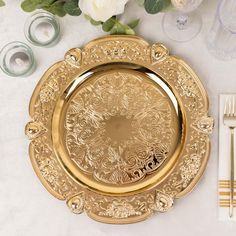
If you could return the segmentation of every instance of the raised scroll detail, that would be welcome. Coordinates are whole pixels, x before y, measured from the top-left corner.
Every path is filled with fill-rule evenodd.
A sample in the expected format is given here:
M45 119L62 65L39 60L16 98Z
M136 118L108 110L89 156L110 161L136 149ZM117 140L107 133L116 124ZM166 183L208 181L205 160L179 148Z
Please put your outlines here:
M84 210L84 192L80 192L80 193L75 196L74 196L68 200L67 201L67 205L72 212L76 214L81 214Z
M165 212L169 210L173 206L174 202L172 197L158 190L156 190L155 203L155 204L153 208L155 210L159 212Z
M207 134L211 134L214 126L214 121L212 117L204 116L202 117L198 120L197 121L194 125L194 127L198 129L199 131L204 133Z
M142 179L145 175L153 172L162 164L175 148L178 124L174 123L175 112L169 103L169 99L162 94L150 81L143 80L136 75L125 72L112 72L112 73L96 77L94 82L81 88L76 95L70 102L66 115L65 127L66 129L66 145L70 156L80 169L91 175L99 181L111 184L118 184L131 183Z
M70 196L78 192L78 188L74 181L71 180L68 176L64 174L64 171L58 162L53 151L50 146L50 142L45 135L41 136L40 136L32 141L32 154L31 158L33 158L33 160L40 172L40 174L48 186L49 185L56 193L58 198L63 199L64 199L68 196Z
M152 63L153 63L163 60L169 53L168 49L163 45L158 43L151 45L151 57Z
M129 60L134 62L137 61L149 61L150 50L148 46L141 45L136 42L129 41L123 40L116 40L104 43L98 42L92 47L86 47L83 51L83 63L86 65L94 64L95 63L100 63L105 60L106 62L120 60Z
M81 65L82 57L82 53L80 49L78 48L74 48L70 50L66 53L65 57L65 61L72 65L73 66L79 67Z
M66 53L64 61L57 63L46 72L35 90L30 107L31 122L26 126L26 133L31 140L30 153L33 166L45 187L56 197L66 200L69 207L73 212L78 214L84 211L92 218L107 223L131 223L145 219L155 211L164 212L171 208L174 197L179 197L188 192L198 180L204 169L209 155L209 134L212 129L212 118L208 117L208 104L206 94L200 82L192 70L180 59L169 55L167 49L160 44L149 45L140 38L124 36L114 36L96 40L90 43L82 49L73 49ZM74 80L80 76L86 71L96 71L101 67L114 69L119 62L119 66L134 64L134 68L147 68L161 78L170 88L176 97L181 108L180 114L187 122L182 124L182 129L187 135L182 140L184 147L179 156L178 162L167 176L158 185L154 185L147 190L142 188L138 194L133 192L126 195L110 195L95 191L75 180L61 165L55 153L55 148L52 143L52 119L57 101L68 91ZM64 138L71 158L88 178L93 178L93 180L118 187L122 184L126 185L136 184L146 176L146 178L163 165L170 152L169 148L173 130L169 131L170 111L165 101L157 91L157 96L161 104L150 109L150 104L145 103L147 94L152 94L151 85L146 95L139 92L147 85L125 75L117 74L110 80L109 76L89 87L84 87L81 99L73 94L74 97L69 105L65 125L66 132ZM125 132L117 136L111 130L114 123L119 124L119 118L126 120ZM117 99L118 95L115 91L125 91L123 99ZM103 132L110 135L106 142L101 142ZM109 106L109 110L102 110L101 106L106 102ZM146 106L147 114L142 111L142 103ZM134 89L134 82L139 84L140 89ZM126 147L132 147L135 152L130 152ZM139 117L140 123L135 121L135 116ZM90 146L83 146L85 140ZM129 137L139 137L136 141ZM154 114L148 111L155 109ZM106 99L111 94L111 100ZM86 115L89 119L83 119ZM112 86L108 81L112 81ZM100 130L96 134L95 130Z
M86 202L86 210L88 214L98 215L98 216L106 218L121 219L119 220L130 218L140 217L151 214L153 210L151 209L151 205L153 205L155 201L152 193L148 194L143 194L130 197L107 197L105 198L101 196L97 195L87 195Z
M47 130L43 125L37 122L31 121L29 122L28 122L25 128L25 133L28 137L30 140L35 139L46 132Z

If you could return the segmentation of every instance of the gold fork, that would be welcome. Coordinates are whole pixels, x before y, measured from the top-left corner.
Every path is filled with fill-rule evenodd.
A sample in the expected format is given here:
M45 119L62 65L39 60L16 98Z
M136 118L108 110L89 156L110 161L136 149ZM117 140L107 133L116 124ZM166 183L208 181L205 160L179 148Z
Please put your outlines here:
M229 216L232 217L233 217L234 204L233 205L234 195L234 130L236 127L236 104L235 97L233 96L228 96L225 105L223 121L224 119L224 125L228 127L230 130L230 201Z

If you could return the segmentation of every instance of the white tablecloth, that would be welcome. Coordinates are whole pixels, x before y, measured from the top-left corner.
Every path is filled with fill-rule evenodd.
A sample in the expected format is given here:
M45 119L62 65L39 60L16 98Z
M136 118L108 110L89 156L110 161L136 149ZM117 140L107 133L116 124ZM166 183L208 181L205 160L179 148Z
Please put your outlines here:
M205 42L205 36L210 27L216 7L216 0L205 0L199 10L202 14L204 23L201 33L192 41L185 43L177 43L170 40L164 35L161 26L162 14L152 16L145 13L144 9L137 6L133 2L129 3L124 19L133 19L137 17L142 19L137 33L150 42L164 42L173 54L179 55L192 66L200 77L208 92L210 99L210 113L216 120L215 130L212 136L212 154L206 171L200 182L191 194L177 201L174 207L170 212L163 214L157 214L143 222L130 225L108 225L96 222L88 218L85 214L75 215L70 212L64 203L53 198L43 187L33 171L28 155L28 141L24 134L24 126L29 119L28 112L28 105L33 89L45 70L53 63L63 58L64 54L68 49L76 46L80 47L88 41L104 34L100 28L91 25L82 17L65 17L60 20L62 25L62 40L54 47L46 49L32 46L37 62L37 70L28 78L10 78L0 72L0 236L40 236L44 235L57 236L71 236L78 235L89 236L160 235L170 236L177 235L185 236L214 235L224 235L231 236L236 234L236 223L218 221L217 210L217 177L218 143L218 98L220 93L236 93L236 60L227 62L219 61L212 57L207 50ZM0 9L0 47L9 42L15 40L25 41L23 30L24 22L28 15L20 9L19 1L8 0L6 7Z

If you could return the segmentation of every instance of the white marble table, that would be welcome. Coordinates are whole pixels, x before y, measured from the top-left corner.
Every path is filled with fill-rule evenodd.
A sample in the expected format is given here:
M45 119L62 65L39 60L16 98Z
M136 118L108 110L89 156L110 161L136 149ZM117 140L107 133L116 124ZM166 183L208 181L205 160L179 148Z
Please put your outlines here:
M216 126L212 138L212 154L206 171L200 182L191 194L177 201L173 210L165 214L157 214L146 221L131 225L107 225L96 222L88 218L85 214L75 215L70 212L64 203L53 198L40 183L32 169L28 154L28 141L24 135L24 125L29 120L28 113L28 105L33 89L44 71L53 63L63 58L65 52L70 48L83 45L88 41L104 34L99 28L91 25L82 17L66 17L61 20L63 35L59 44L52 48L46 49L32 46L37 62L37 71L27 78L10 78L0 72L0 236L40 236L44 235L57 236L70 236L79 235L88 236L159 235L171 236L170 235L192 236L205 235L221 235L234 236L236 231L236 222L219 222L217 214L217 170L218 148L218 95L223 92L236 92L236 61L225 62L216 60L208 53L205 43L205 36L211 24L216 6L216 0L209 1L205 0L200 8L204 22L202 32L195 39L187 43L176 43L168 39L163 33L161 27L162 14L152 16L146 14L144 10L131 2L127 9L124 19L132 19L138 16L142 19L139 27L138 34L151 42L164 42L170 49L172 54L177 54L189 62L198 74L209 93L211 114L216 120ZM25 41L23 27L27 14L20 10L19 1L8 1L8 5L0 10L0 48L6 43L15 40Z

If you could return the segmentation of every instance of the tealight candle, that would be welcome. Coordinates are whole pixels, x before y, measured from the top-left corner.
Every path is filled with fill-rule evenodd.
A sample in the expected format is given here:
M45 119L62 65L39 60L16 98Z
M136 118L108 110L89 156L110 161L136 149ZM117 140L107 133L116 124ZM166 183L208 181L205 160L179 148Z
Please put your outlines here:
M25 25L25 35L28 40L28 41L37 46L48 47L55 45L58 42L60 33L60 26L58 22L54 16L52 14L44 12L37 12L29 17L26 22Z
M8 44L4 47L3 48L0 53L0 66L2 70L2 71L11 76L25 76L31 74L34 70L35 66L35 62L32 50L25 44L21 42L12 42Z
M35 30L34 34L36 39L40 42L46 43L52 39L55 34L55 30L52 24L50 23L44 22L39 23L35 28Z

